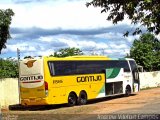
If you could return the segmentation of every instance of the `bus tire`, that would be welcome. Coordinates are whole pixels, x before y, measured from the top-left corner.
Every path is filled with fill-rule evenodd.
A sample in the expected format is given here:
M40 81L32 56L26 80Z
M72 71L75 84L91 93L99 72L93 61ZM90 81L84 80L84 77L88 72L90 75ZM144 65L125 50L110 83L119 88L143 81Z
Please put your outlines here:
M77 97L76 93L72 92L71 91L68 97L68 105L69 107L73 106L77 104Z
M131 89L130 85L127 85L126 88L125 93L125 97L127 97L131 95Z
M78 104L81 105L85 105L87 102L87 95L85 91L81 91L78 98Z

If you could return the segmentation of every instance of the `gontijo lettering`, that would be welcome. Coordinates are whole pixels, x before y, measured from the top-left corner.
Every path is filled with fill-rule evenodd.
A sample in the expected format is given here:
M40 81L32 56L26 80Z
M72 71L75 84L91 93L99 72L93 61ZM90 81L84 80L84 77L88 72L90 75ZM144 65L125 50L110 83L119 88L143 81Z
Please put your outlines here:
M100 75L96 76L87 76L77 77L77 82L86 82L97 81L101 81L102 80L102 76Z
M20 77L20 81L29 81L38 80L42 80L43 78L43 76L41 75L37 76L30 76L24 77Z

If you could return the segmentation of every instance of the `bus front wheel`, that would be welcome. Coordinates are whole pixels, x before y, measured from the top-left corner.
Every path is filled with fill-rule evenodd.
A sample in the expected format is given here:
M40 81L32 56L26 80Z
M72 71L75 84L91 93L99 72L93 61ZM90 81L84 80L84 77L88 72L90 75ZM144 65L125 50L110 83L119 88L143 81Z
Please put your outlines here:
M85 105L87 102L87 95L85 91L81 91L78 98L78 104L81 105Z
M77 97L75 93L73 92L71 92L68 97L68 106L72 106L76 105L77 101Z

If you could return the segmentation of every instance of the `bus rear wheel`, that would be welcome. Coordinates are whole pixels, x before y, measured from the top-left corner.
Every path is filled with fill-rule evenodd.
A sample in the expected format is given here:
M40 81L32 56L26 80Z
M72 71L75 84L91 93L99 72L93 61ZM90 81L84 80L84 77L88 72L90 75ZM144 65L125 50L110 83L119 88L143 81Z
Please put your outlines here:
M73 92L71 92L68 97L68 106L72 106L76 105L77 101L77 97L75 93Z
M78 98L78 104L81 105L85 105L87 102L87 95L85 91L81 91Z
M127 97L131 95L131 87L128 85L127 85L125 93L125 97Z

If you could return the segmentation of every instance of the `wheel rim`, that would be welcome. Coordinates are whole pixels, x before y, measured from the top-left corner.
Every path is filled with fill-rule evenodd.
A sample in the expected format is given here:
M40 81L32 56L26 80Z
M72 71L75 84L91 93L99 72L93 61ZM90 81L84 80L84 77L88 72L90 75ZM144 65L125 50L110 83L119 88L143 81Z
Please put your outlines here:
M130 94L130 92L127 88L126 93L126 95L129 96Z
M86 97L87 96L83 95L81 97L81 103L86 103Z
M85 93L81 93L81 94L79 98L79 104L83 105L86 104L87 100L87 97Z
M74 94L71 94L68 99L68 103L71 105L75 105L76 103L76 98Z

